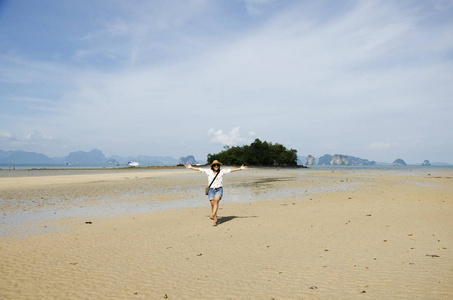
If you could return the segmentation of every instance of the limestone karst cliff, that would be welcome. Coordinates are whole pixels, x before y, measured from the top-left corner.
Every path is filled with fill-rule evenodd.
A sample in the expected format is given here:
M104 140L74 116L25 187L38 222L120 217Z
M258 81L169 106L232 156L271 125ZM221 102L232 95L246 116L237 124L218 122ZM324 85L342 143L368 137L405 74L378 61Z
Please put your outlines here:
M403 159L396 159L393 163L394 166L407 166L407 165Z
M322 156L321 156L318 161L318 165L331 165L332 157L332 155L326 154Z
M421 165L422 166L431 166L431 164L429 160L425 160Z
M192 165L197 165L198 163L193 155L190 155L186 157L181 157L180 160L180 164L185 165L191 164Z
M325 155L319 158L318 165L376 165L375 161L370 161L366 159L362 159L357 157L347 155L337 154L333 155L325 154Z
M316 161L316 160L312 155L308 155L308 156L306 160L306 165L315 165Z

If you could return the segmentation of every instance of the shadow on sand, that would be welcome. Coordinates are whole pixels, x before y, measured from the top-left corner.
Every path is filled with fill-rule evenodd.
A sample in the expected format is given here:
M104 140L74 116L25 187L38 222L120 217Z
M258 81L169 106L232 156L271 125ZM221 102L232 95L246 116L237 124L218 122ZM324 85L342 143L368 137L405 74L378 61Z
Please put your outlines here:
M222 224L230 221L234 219L241 218L255 218L258 216L224 216L222 217L218 217L217 221L217 225L221 225Z

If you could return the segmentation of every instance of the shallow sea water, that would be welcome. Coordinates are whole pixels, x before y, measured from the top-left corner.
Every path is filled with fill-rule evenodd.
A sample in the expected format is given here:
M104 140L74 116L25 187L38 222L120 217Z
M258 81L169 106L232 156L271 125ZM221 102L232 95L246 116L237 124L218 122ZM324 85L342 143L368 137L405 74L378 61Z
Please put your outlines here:
M193 172L190 176L197 180L197 186L157 186L151 190L140 187L126 190L120 194L110 195L88 195L77 197L69 197L57 196L47 198L44 206L38 206L26 201L18 202L16 209L2 212L0 216L0 237L29 233L36 233L31 228L40 228L39 233L55 229L51 226L32 226L30 225L48 223L57 219L83 218L88 221L93 218L121 216L148 213L156 211L194 207L209 207L209 201L203 193L203 177ZM265 170L261 173L257 171L244 172L236 173L226 180L225 191L221 204L231 204L250 203L254 201L268 201L290 199L297 201L310 200L310 195L318 193L329 193L359 189L363 182L342 180L338 178L324 185L321 179L310 176L316 171L329 171L334 175L338 175L339 170L344 177L352 175L370 179L377 178L384 172L388 175L422 177L434 176L438 173L453 172L453 167L413 167L407 168L389 167L343 168L336 166L329 167L310 168L303 172L297 169L281 170ZM0 170L0 177L32 176L88 174L102 174L113 170L95 170ZM10 204L11 200L2 199L0 193L0 208ZM417 181L410 182L405 182L428 186L433 185ZM149 172L149 169L135 169L134 172ZM325 176L329 176L329 172L325 172ZM136 202L137 197L142 200ZM153 170L154 173L162 170Z

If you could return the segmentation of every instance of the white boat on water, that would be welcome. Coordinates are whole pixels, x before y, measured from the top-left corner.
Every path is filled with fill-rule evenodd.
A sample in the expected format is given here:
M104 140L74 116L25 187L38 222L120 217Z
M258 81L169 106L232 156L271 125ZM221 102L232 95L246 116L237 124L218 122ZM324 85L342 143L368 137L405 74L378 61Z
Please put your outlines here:
M139 165L139 163L134 161L130 161L126 164L130 167L138 167Z

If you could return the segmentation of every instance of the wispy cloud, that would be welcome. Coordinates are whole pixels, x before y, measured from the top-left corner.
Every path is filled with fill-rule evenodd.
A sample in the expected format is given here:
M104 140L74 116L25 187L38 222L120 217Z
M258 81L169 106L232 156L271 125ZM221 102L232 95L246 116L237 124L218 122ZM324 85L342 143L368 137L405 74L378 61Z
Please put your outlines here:
M57 138L46 134L42 134L42 133L38 131L33 131L35 132L25 135L25 136L23 140L26 141L40 142L43 141L55 141L59 140Z
M17 150L34 151L36 149L47 149L51 147L55 147L59 140L59 139L53 136L36 131L20 136L15 135L7 131L0 131L0 144L1 146L0 150Z
M68 113L69 111L62 107L60 103L54 99L48 100L50 99L45 99L33 97L12 97L10 98L18 107L22 107L25 110L44 112L53 113Z
M260 15L270 9L275 8L275 4L278 4L279 0L240 0L245 3L248 13L253 16L254 15Z
M434 5L437 10L445 10L449 9L453 7L453 1L451 0L436 0L435 2L434 0Z
M69 66L50 62L45 62L24 56L0 54L0 64L2 67L2 72L0 72L0 82L5 83L10 83L14 84L43 82L48 80L59 81L67 74Z
M0 131L0 139L3 140L9 140L13 139L13 137L11 133L6 131Z

